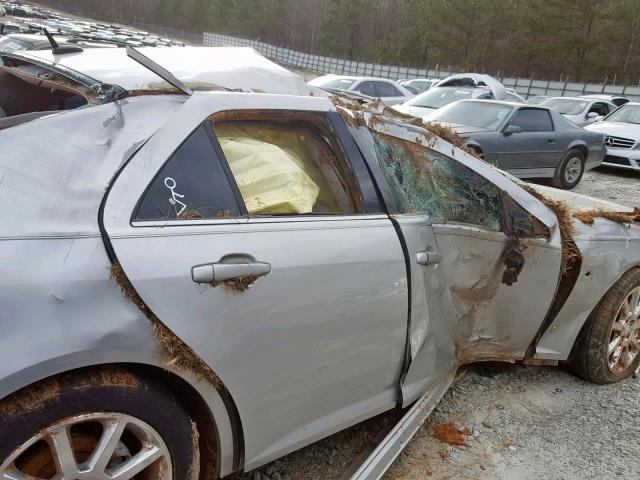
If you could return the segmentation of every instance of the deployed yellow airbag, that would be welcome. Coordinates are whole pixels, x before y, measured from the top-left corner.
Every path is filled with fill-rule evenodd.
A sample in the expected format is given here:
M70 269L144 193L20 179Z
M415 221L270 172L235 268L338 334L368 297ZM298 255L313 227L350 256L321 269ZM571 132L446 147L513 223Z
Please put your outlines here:
M318 187L303 169L304 163L292 149L287 151L274 144L243 136L219 137L220 143L250 214L285 214L292 213L303 214L312 212L320 191Z

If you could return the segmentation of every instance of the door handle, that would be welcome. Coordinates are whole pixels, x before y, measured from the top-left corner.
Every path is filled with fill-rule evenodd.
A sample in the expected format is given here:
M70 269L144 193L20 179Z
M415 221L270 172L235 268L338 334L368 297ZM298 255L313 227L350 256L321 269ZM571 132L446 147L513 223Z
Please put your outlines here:
M210 264L195 266L192 269L192 278L195 283L216 283L237 278L252 276L257 277L266 275L272 272L271 264L262 262L238 263L229 263L219 262Z
M434 265L440 263L442 258L440 254L435 252L428 252L424 251L416 253L416 260L417 264L426 266L429 265Z
M551 144L556 143L556 139L552 138L548 138L547 141L549 141L547 142Z

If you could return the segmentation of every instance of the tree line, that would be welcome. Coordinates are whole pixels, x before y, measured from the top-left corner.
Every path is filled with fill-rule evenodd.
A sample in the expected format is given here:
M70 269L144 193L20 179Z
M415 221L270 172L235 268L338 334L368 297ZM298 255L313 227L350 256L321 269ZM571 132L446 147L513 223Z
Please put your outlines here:
M638 84L640 76L640 0L112 0L38 0L43 4L69 11L79 11L93 17L131 24L135 20L196 33L208 31L255 39L305 51L347 58L419 67L450 66L456 70L476 71L508 76L532 77L542 79Z

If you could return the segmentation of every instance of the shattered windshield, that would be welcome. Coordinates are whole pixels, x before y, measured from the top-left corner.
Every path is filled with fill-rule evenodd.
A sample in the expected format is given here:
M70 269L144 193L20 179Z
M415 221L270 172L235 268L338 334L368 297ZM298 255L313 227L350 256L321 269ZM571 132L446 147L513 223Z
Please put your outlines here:
M552 99L543 103L542 105L557 111L562 114L567 115L578 115L582 113L590 102L586 101L569 99Z
M457 223L475 225L494 231L502 231L502 226L500 210L501 200L501 191L494 185L466 166L440 153L421 145L377 132L371 131L378 160L399 204L401 213L424 213L435 223Z
M488 130L496 130L513 111L513 107L505 105L479 101L477 102L460 102L454 103L432 114L428 118L429 121L434 121L466 125Z
M640 105L623 105L608 116L606 120L610 122L615 122L635 124L640 124Z
M434 87L426 92L411 99L404 104L410 106L436 109L453 102L460 100L472 98L472 89L464 88L440 87Z

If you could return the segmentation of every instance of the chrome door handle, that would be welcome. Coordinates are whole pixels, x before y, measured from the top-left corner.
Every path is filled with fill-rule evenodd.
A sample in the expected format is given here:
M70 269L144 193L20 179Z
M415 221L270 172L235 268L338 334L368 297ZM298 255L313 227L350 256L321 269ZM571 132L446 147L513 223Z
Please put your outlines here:
M435 252L428 252L425 251L416 253L416 260L417 264L422 265L426 265L424 266L438 264L442 258L440 254Z
M254 262L252 263L215 263L204 265L194 266L192 269L192 278L195 283L213 283L222 282L227 280L249 276L253 276L257 277L266 275L271 273L271 264L260 262Z

